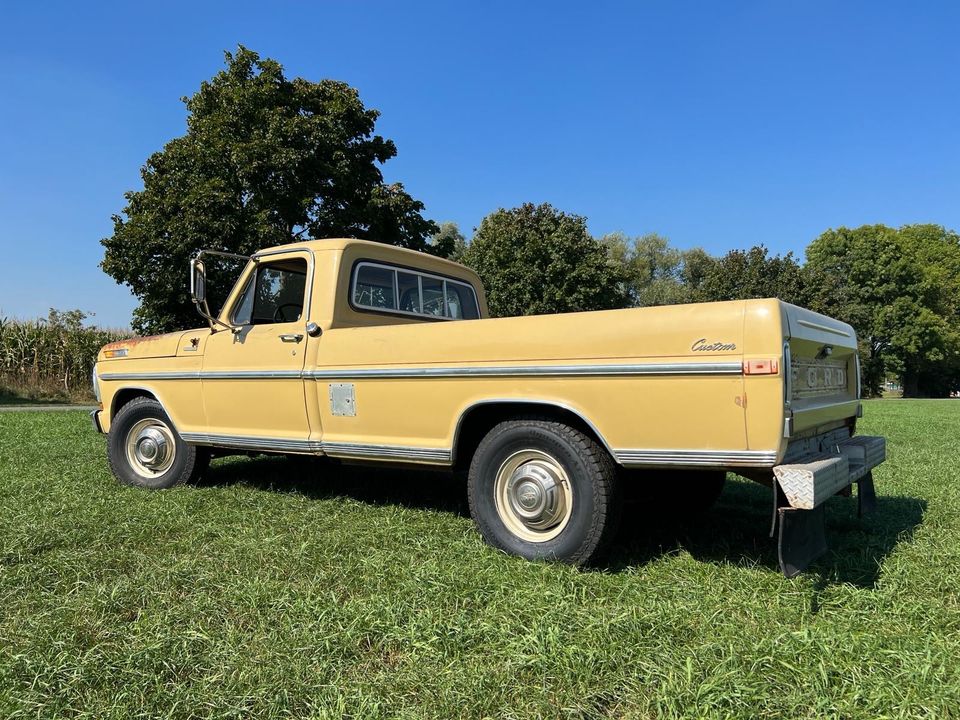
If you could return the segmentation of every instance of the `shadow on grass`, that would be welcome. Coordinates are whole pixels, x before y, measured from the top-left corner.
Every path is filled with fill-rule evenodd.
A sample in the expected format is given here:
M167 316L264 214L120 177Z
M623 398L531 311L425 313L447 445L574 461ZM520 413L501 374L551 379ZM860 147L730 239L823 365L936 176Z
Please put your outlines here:
M234 457L215 461L199 484L203 486L231 485L236 483L277 492L293 492L315 499L346 497L373 505L396 505L417 509L429 509L449 512L465 517L469 516L465 479L447 472L404 468L354 466L305 457L260 456L255 458Z
M646 563L665 554L686 551L699 561L779 570L775 541L769 535L772 507L771 490L750 481L729 480L717 506L701 515L685 515L680 511L638 503L625 505L622 526L607 560L598 569L615 572ZM350 466L313 459L260 456L256 458L235 457L214 462L201 486L243 485L276 492L293 492L315 499L345 497L373 505L392 505L449 512L465 518L469 516L465 479L447 472L404 468ZM879 485L877 512L858 519L855 498L834 497L826 505L826 530L829 549L806 573L819 575L821 586L839 582L870 588L875 586L884 560L900 541L908 541L923 519L927 501L916 498L883 496L883 485Z
M779 569L776 542L769 535L772 513L771 490L760 485L740 479L728 482L717 505L707 513L686 516L677 511L654 514L648 508L627 505L618 542L609 560L610 569L615 570L641 564L664 554L685 551L698 560L707 562ZM875 587L884 560L900 542L908 541L922 521L926 506L926 500L907 497L883 497L883 486L877 486L878 506L876 511L861 518L857 517L857 498L833 497L825 505L828 552L813 563L805 575L819 575L821 587L833 583L849 583L866 588Z

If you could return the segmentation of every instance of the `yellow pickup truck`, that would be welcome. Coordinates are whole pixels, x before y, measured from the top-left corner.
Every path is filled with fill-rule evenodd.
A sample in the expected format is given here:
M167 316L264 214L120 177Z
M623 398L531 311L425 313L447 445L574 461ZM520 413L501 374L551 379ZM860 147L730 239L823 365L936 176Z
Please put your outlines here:
M521 556L587 563L598 557L616 529L622 489L644 483L676 489L692 507L709 505L718 495L729 470L773 488L773 522L784 572L794 575L825 549L822 502L856 484L862 509L874 503L871 469L885 459L884 438L854 435L861 408L856 336L848 324L772 299L493 319L488 318L484 291L475 272L457 263L383 244L351 239L327 239L269 248L249 257L218 315L208 308L206 264L221 252L203 251L190 262L191 294L208 327L111 343L100 350L93 377L100 408L92 414L95 427L106 434L111 468L121 483L163 489L198 477L213 455L247 452L324 456L346 462L429 465L466 472L471 513L484 539L498 548Z

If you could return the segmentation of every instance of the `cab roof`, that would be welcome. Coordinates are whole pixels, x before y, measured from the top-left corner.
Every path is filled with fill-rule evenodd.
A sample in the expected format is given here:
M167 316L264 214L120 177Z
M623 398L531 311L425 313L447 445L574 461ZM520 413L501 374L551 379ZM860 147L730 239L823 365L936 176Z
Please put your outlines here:
M365 246L373 250L386 249L393 253L407 254L413 257L423 257L426 253L380 242L353 238L325 238L300 241L261 249L255 255L300 247L305 247L314 251L329 250L342 250L352 246ZM427 255L432 258L437 256Z
M354 258L361 256L369 260L390 262L395 264L435 271L470 280L473 284L479 286L479 279L473 270L457 262L419 251L379 242L352 238L327 238L308 240L260 249L253 257L268 253L299 248L306 248L314 252L325 251L338 251L347 253Z

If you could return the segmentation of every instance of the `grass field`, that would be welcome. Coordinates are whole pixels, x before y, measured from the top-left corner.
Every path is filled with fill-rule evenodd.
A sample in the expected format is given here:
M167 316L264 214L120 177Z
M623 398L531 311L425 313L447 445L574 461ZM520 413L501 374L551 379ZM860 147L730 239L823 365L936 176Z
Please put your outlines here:
M870 520L857 520L854 500L837 498L828 505L829 554L797 580L780 576L768 531L770 491L742 481L729 484L718 507L702 520L664 521L662 514L631 508L609 564L590 572L510 558L483 546L466 514L464 488L445 476L350 469L322 471L276 458L218 460L203 485L155 493L121 487L110 477L102 438L94 435L85 414L76 412L0 413L0 718L473 717L510 718L559 717L929 718L960 716L960 484L954 474L960 443L960 403L945 401L869 401L860 431L887 435L889 460L875 474L882 507Z

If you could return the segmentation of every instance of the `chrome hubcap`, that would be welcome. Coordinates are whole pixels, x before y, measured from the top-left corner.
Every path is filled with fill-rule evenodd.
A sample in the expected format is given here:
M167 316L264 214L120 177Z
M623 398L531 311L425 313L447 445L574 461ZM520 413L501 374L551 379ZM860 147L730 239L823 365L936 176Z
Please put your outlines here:
M153 478L166 472L175 461L176 447L172 431L163 421L154 418L150 418L136 422L127 434L126 451L127 459L132 469L139 475L146 478Z
M495 484L496 502L498 514L508 529L522 539L533 542L544 542L558 536L568 523L572 508L572 491L568 476L558 461L546 453L532 449L518 452L506 459L498 471Z

